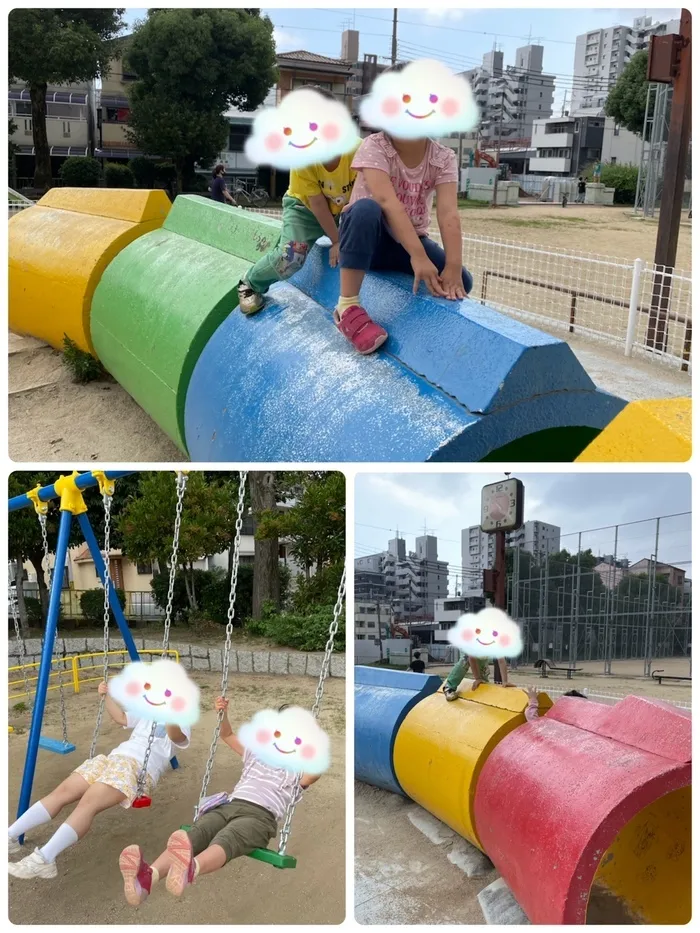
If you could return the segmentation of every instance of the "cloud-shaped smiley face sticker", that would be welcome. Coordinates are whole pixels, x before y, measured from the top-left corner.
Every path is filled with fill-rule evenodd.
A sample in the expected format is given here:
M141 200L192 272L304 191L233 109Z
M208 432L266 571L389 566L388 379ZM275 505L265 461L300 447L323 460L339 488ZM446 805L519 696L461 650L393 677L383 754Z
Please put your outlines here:
M241 744L257 758L267 765L293 772L318 775L327 770L330 764L330 745L328 737L308 710L297 707L289 707L279 711L268 709L257 712L252 720L239 727L238 738Z
M463 78L453 74L443 63L431 60L419 60L410 63L400 71L388 71L375 79L371 92L360 104L360 115L366 123L400 139L412 139L441 136L456 132L468 132L479 123L479 112L473 97L470 84Z
M264 109L254 119L252 132L245 144L245 154L254 164L271 166L282 170L301 169L314 164L330 162L337 157L352 151L360 142L355 124L345 106L338 101L328 99L313 90L302 88L285 95L278 107Z
M468 656L479 658L495 658L516 657L522 653L523 648L521 632L518 625L502 610L494 608L485 608L478 613L462 615L448 633L448 641Z
M126 712L145 720L182 726L192 726L199 718L199 688L190 679L184 668L176 662L168 659L160 659L151 663L139 661L130 663L115 677L110 680L108 686L109 694Z

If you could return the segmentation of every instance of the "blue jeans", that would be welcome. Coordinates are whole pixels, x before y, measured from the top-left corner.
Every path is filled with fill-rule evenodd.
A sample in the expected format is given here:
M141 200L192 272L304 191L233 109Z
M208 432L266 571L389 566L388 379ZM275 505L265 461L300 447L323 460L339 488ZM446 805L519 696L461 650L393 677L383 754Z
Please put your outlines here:
M371 198L362 198L341 215L339 231L340 267L366 271L370 270L397 271L413 275L410 257L404 247L394 239L379 204ZM445 251L427 236L421 236L420 240L430 261L441 274L445 265ZM465 292L469 294L473 285L472 275L463 267L462 279Z

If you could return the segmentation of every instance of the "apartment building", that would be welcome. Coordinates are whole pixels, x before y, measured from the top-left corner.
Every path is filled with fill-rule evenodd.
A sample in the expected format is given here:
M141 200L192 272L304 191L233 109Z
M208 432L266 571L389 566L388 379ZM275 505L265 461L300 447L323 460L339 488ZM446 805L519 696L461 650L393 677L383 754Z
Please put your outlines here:
M130 105L127 92L129 85L137 79L136 74L130 71L127 62L127 55L132 36L127 35L120 38L120 54L110 62L108 73L102 77L97 103L98 135L98 146L95 155L108 161L124 162L143 153L128 140L126 134L128 128L130 115Z
M479 524L462 530L462 566L463 570L462 595L468 597L483 596L483 571L493 567L495 563L495 535L482 532ZM561 528L538 520L529 520L521 528L507 534L506 541L508 547L517 548L528 552L537 558L541 559L560 550Z
M613 86L631 58L637 51L648 49L651 35L664 35L676 33L680 27L680 20L652 23L652 16L642 16L633 20L632 26L618 25L597 29L576 37L573 72L575 77L572 95L571 112L589 108L603 108L609 89Z
M391 626L393 617L391 604L378 602L374 603L366 601L359 601L356 596L354 618L355 640L374 640L381 636L382 638L390 636Z

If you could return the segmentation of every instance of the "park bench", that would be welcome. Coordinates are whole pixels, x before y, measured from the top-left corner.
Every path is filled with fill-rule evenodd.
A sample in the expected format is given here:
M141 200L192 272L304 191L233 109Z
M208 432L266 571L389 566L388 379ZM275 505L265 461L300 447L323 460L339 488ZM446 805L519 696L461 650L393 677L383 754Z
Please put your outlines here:
M559 667L555 665L547 659L539 659L534 663L534 667L539 670L541 677L546 678L548 675L548 671L565 672L568 680L572 679L574 673L580 672L584 669L572 667Z
M674 675L665 675L663 669L658 669L651 672L652 678L656 679L660 686L663 680L671 680L692 682L692 676Z

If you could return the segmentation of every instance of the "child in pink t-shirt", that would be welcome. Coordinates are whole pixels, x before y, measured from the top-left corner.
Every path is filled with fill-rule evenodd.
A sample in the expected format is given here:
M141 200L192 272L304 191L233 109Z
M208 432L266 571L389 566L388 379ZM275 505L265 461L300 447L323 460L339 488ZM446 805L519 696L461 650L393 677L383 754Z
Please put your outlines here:
M432 295L455 300L466 298L472 288L472 277L462 265L462 244L460 220L457 203L457 166L454 151L430 139L403 140L378 132L365 139L354 157L352 166L358 173L350 203L342 212L339 232L340 296L334 316L340 330L361 354L373 353L387 338L387 332L372 320L360 303L359 291L368 269L406 272L414 276L414 294L423 280ZM428 237L434 194L437 198L437 219L445 249Z

